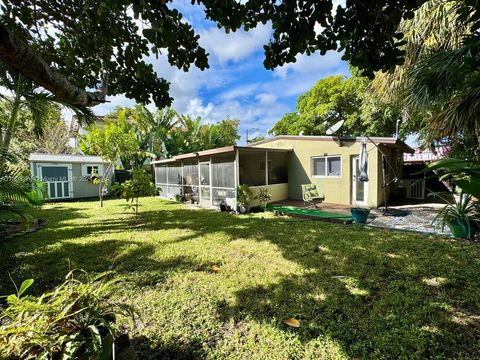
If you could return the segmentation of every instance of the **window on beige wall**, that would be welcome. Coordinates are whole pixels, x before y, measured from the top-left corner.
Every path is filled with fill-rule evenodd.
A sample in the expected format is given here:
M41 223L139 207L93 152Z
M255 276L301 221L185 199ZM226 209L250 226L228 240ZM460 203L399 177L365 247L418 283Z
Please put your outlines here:
M341 177L341 156L337 155L333 155L331 156L321 156L313 157L311 163L312 177Z

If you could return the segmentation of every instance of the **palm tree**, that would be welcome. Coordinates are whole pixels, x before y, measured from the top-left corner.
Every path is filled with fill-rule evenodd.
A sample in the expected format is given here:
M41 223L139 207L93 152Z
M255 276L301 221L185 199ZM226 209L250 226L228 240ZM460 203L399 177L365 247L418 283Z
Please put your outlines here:
M33 131L35 136L41 136L46 122L48 118L51 103L56 102L68 107L75 112L81 121L88 122L93 119L93 115L88 108L74 107L58 102L53 95L44 91L39 88L30 80L17 73L9 68L4 64L0 63L0 86L1 86L11 95L0 94L1 99L0 110L0 144L4 149L8 150L20 118L19 115L22 109L26 109L30 114L34 124Z
M478 31L480 24L480 10L476 7L471 7L468 0L466 0L454 6L460 20L472 29L478 29L464 36L458 48L436 51L416 64L409 73L412 79L407 100L411 105L424 110L428 115L427 126L430 131L429 139L434 140L445 138L462 144L464 148L464 156L475 158L480 162L480 37Z
M0 157L6 161L0 162L0 211L10 212L24 217L24 210L25 206L42 205L45 195L43 185L40 181L34 181L29 175L28 171L19 167L15 168L10 165L17 162L16 156L2 147L0 147Z

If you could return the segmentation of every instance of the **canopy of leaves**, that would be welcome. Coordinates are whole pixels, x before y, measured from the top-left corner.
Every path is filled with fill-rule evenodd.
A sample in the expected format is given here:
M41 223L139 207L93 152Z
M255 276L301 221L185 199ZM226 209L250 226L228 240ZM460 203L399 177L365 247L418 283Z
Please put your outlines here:
M202 125L202 117L194 118L182 115L180 126L172 128L167 139L165 144L166 150L169 156L221 147L235 145L236 141L241 137L238 134L238 128L240 121L237 119L232 119L228 118L223 120L217 124L208 124Z
M297 100L297 113L288 113L270 130L270 134L279 135L285 134L294 135L325 135L327 129L337 122L343 120L344 124L336 134L354 136L363 134L381 136L392 136L396 130L396 123L400 113L400 108L382 103L375 95L370 87L370 82L367 78L358 76L354 70L352 76L348 79L342 76L332 76L319 80L312 89L300 96ZM406 128L401 132L404 136L412 130Z
M87 134L80 140L80 149L86 154L101 156L105 161L115 162L120 159L123 166L127 169L131 169L134 156L139 150L139 144L135 132L131 131L131 126L127 123L126 112L123 110L118 112L118 118L114 121L106 119L106 124L103 129L94 125L89 128Z
M208 67L207 54L198 41L199 37L177 9L174 1L100 0L37 0L15 1L9 0L0 4L1 16L0 45L11 42L13 33L35 51L31 57L41 57L43 62L36 61L45 73L51 74L53 69L80 89L102 89L107 95L124 94L128 97L144 103L153 100L158 107L170 106L169 84L158 76L147 59L164 51L170 64L187 71L192 63L201 70ZM206 16L228 31L234 31L242 27L248 30L262 23L270 23L273 29L272 39L265 47L265 67L271 69L289 62L295 62L297 54L311 54L317 51L324 55L329 50L343 51L343 58L359 68L367 75L372 76L374 71L388 69L403 62L402 33L397 30L401 19L413 17L413 12L424 0L353 0L334 9L332 0L296 0L280 1L258 0L238 1L196 0L192 1L203 5ZM28 73L32 76L39 73L29 71L33 63L15 64L15 58L0 46L0 55L21 73ZM46 80L57 80L51 89L60 93L70 86L50 75Z

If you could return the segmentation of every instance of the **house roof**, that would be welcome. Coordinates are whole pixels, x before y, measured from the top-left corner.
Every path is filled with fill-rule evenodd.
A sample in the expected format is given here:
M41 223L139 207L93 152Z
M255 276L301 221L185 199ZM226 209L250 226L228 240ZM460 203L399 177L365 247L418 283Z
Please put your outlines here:
M237 150L247 152L269 151L270 152L291 152L293 149L283 149L260 147L238 146L225 146L227 147L216 148L202 151L183 154L178 155L168 159L166 159L151 161L151 164L155 164L168 163L175 162L183 159L194 158L204 156L215 155L220 154L233 153Z
M29 157L29 161L36 161L55 162L78 163L104 163L105 161L99 156L76 155L62 154L48 154L32 153Z
M296 140L319 141L338 141L338 139L345 141L350 141L361 142L363 137L352 137L344 136L340 137L332 136L301 135L300 135L279 135L246 145L249 147L255 147L259 145L269 143L273 141L280 140ZM414 153L414 149L407 145L406 143L399 139L391 137L367 137L376 144L380 144L393 146L398 147L405 152L410 153Z

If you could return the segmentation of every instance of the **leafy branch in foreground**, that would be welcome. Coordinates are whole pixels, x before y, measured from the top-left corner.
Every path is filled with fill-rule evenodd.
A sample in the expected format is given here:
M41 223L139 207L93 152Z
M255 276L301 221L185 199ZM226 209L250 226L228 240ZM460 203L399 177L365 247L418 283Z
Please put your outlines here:
M110 280L105 280L107 272L91 278L83 271L72 271L67 274L65 282L59 286L52 292L43 294L39 297L24 294L33 283L33 279L25 280L15 294L6 297L8 306L0 312L0 358L11 359L80 359L109 359L111 355L113 342L120 332L116 321L118 316L133 318L134 312L130 306L113 300L112 295L118 288L118 281ZM80 276L73 276L79 272Z

